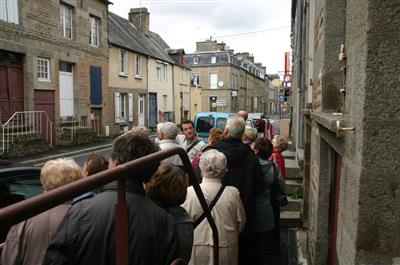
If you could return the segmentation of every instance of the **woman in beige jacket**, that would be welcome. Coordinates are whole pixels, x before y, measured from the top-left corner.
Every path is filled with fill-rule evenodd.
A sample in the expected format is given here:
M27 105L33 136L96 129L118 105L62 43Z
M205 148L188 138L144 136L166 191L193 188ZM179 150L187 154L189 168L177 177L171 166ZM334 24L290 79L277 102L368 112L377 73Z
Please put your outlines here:
M245 224L246 220L244 209L240 198L238 189L234 187L228 186L224 190L211 212L218 229L219 239L219 265L236 265L238 262L238 236ZM227 163L225 155L217 150L212 149L203 153L200 159L199 165L203 181L200 185L208 204L211 203L222 186L221 181L227 171ZM213 244L212 231L208 222L205 218L197 227L194 232L194 239L191 259L189 264L196 265L202 265L213 264ZM198 199L194 191L193 187L189 187L187 196L183 206L194 220L198 219L203 212Z
M4 249L1 256L1 264L6 265L33 265L42 264L50 240L56 231L60 223L70 206L68 203L64 203L35 216L16 225L11 228L7 236ZM57 159L46 162L42 168L40 178L44 191L48 191L81 178L82 174L79 165L75 163L72 159Z

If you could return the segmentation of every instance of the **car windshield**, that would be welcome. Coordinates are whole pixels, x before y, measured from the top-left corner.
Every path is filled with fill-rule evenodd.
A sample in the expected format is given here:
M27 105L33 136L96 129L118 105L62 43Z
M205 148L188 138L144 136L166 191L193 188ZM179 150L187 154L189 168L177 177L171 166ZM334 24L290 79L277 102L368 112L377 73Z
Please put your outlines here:
M214 127L214 123L215 119L212 117L199 117L197 121L196 127L196 131L198 132L202 132L207 133L211 130L210 129Z
M217 121L216 127L222 129L223 131L227 122L227 119L225 118L218 118Z

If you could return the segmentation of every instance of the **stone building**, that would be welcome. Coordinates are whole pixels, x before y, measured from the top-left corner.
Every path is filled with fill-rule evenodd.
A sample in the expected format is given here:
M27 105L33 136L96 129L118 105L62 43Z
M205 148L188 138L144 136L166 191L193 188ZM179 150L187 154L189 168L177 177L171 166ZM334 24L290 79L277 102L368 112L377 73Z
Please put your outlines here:
M254 58L248 54L237 55L222 42L220 43L214 40L208 40L196 43L196 53L185 55L185 63L192 68L192 83L202 87L201 94L201 105L198 111L205 111L236 112L240 109L246 109L250 112L260 112L263 99L260 99L266 96L261 92L265 86L264 82L265 68L254 63Z
M108 1L95 0L81 1L74 0L50 1L35 1L6 0L0 2L0 80L1 122L11 124L18 116L32 126L45 127L49 128L46 134L52 136L45 138L53 144L61 144L72 140L77 141L85 141L89 139L72 139L77 130L71 130L67 138L63 139L63 130L69 128L88 128L89 132L94 130L100 133L103 110L103 97L108 85L108 76L104 74L108 72L108 41L107 19ZM37 124L40 115L41 120L48 121L47 125ZM18 112L23 114L13 115ZM34 130L30 128L29 133ZM27 133L28 129L24 128Z
M170 56L174 61L175 63L173 66L173 83L174 105L174 121L178 124L187 119L191 119L192 114L190 111L190 106L191 86L190 82L191 72L191 68L184 64L184 59L185 51L182 49L168 49L167 51Z
M397 138L400 132L400 81L399 77L400 39L400 6L398 0L378 1L373 0L355 1L320 1L292 0L292 23L294 67L293 72L293 87L300 92L293 96L296 116L294 128L297 151L304 150L303 172L304 178L304 196L303 221L307 229L307 253L310 264L339 264L343 265L364 264L398 264L400 253L400 175L399 142Z
M159 121L174 121L174 94L173 87L174 78L173 67L175 63L166 50L168 46L158 34L149 30L149 13L146 8L131 8L128 20L110 12L109 17L110 39L110 62L108 102L108 115L104 123L110 134L114 135L127 130L133 125L142 125L154 129ZM189 85L189 77L185 83Z

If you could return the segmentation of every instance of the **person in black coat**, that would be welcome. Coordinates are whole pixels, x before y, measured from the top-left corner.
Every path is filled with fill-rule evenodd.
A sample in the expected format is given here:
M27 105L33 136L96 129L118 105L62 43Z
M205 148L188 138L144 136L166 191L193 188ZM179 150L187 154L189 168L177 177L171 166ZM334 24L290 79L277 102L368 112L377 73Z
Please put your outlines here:
M223 180L224 185L237 187L245 209L247 223L242 233L239 238L239 264L252 264L251 259L251 245L253 238L255 217L255 195L263 191L264 185L264 180L262 170L257 157L248 145L244 144L241 139L245 129L245 122L243 118L237 116L231 116L228 120L225 127L222 139L218 141L214 144L213 148L221 152L226 156L228 164L228 171Z
M116 258L115 209L117 201L117 183L113 182L104 186L104 190L92 198L80 201L73 205L61 223L54 237L50 242L43 264L47 265L54 264L82 264L111 265L116 264ZM129 264L142 265L152 264L157 265L170 265L178 256L178 240L174 223L172 216L165 210L149 199L145 198L143 183L147 182L157 169L159 162L143 167L126 176L126 201L128 208L128 235L129 243L128 252ZM111 168L158 151L159 149L146 135L138 133L127 133L117 138L114 142L113 149L109 163L109 168Z

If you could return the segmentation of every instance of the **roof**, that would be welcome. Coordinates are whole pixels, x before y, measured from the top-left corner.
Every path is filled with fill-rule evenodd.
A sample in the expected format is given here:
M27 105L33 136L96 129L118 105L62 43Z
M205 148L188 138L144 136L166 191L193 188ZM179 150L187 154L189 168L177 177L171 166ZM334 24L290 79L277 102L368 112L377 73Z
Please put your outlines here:
M108 29L109 27L109 40L111 44L139 53L150 56L154 58L174 64L174 60L169 56L165 49L168 49L169 47L163 39L156 33L152 32L147 36L137 30L135 26L129 21L109 11Z

